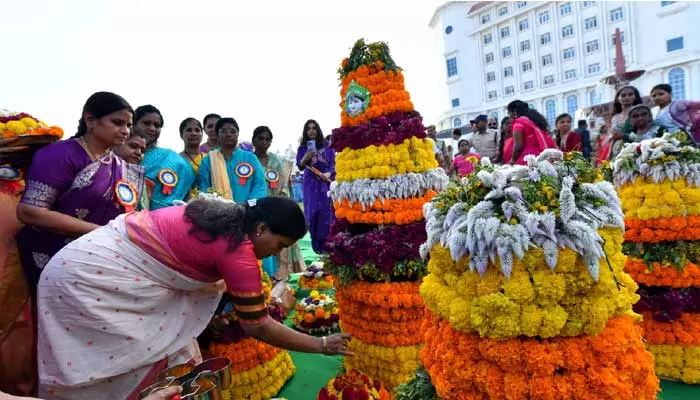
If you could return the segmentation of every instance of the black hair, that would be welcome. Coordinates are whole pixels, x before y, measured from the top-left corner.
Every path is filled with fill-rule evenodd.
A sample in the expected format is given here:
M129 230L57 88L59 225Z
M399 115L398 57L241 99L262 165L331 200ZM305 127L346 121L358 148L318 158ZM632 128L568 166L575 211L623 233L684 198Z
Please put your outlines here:
M506 139L504 134L503 133L503 127L510 123L510 117L506 116L506 117L502 118L500 124L500 131L498 147L498 162L505 162L505 160L503 160L503 152L504 144Z
M161 121L161 128L164 124L164 119L159 109L154 106L149 104L150 105L143 105L138 107L135 111L133 123L136 124L137 122L148 114L154 113L158 115Z
M651 91L652 92L655 90L661 90L666 92L670 94L672 94L672 87L670 84L662 83L663 84L658 84L653 87Z
M254 129L253 133L252 140L255 140L257 136L258 136L264 133L269 133L271 140L273 137L273 135L269 127L265 126L259 126Z
M461 131L458 127L457 129L454 129L452 133L453 137L455 135L460 135L461 137L462 133Z
M630 114L634 111L636 111L640 109L644 109L648 111L650 115L652 114L651 109L648 105L644 104L633 105L629 110L629 114Z
M465 139L460 139L458 142L458 149L464 141L466 143L469 144L469 140Z
M238 124L234 118L230 117L221 117L217 122L215 126L215 131L218 135L219 130L223 127L224 124L232 124L238 133L239 131L240 133L240 129Z
M123 98L115 93L107 92L96 92L89 97L84 105L76 134L73 136L77 138L84 136L87 132L87 124L85 120L84 114L90 113L93 118L98 119L115 112L126 110L133 115L134 111L130 104Z
M642 104L642 99L640 93L636 87L627 85L621 88L616 92L612 106L612 115L618 114L622 112L622 106L619 101L619 97L622 91L628 89L632 89L635 97L634 101L632 105Z
M200 129L201 130L203 130L202 123L201 125L200 121L195 118L191 117L187 117L189 118L186 118L180 123L179 128L180 137L183 137L184 130L185 130L189 122L196 122Z
M550 131L549 130L549 125L547 120L544 116L534 109L529 107L528 103L519 100L515 100L507 105L507 110L514 113L518 117L526 117L532 121L537 127L546 132Z
M582 119L577 121L577 126L580 128L586 128L587 126L587 121L584 119Z
M571 121L572 120L571 115L567 113L563 113L559 115L558 115L555 120L555 125L554 130L556 143L561 147L561 134L556 126L560 120L568 117Z
M207 120L212 118L221 119L221 116L215 113L210 113L205 116L202 121L202 126L205 126L207 122Z
M264 223L273 234L281 235L296 241L302 238L307 232L306 225L303 213L298 204L288 197L265 197L257 200L254 206L250 206L248 203L238 204L216 200L198 199L191 202L186 206L184 217L193 225L190 233L204 243L211 243L222 237L227 239L229 243L229 251L236 249L246 238L254 233L257 224Z
M317 131L316 140L315 138L316 145L316 149L320 151L325 147L325 138L320 126L316 120L308 119L304 124L301 142L302 146L309 141L308 135L308 131L307 126L312 122L315 126Z

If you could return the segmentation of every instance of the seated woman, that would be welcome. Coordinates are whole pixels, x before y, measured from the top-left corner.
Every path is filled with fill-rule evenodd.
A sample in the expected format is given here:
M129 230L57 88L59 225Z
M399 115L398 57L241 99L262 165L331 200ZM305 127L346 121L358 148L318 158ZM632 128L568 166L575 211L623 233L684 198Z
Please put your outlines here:
M186 205L122 215L110 223L70 243L47 264L39 288L39 357L40 395L54 399L91 400L101 398L130 399L154 381L157 374L167 366L192 361L197 351L193 339L206 328L220 300L224 286L233 299L234 310L247 334L275 346L295 351L330 354L350 354L346 348L347 334L315 337L296 332L268 316L258 260L275 254L292 245L306 233L304 216L298 205L288 198L268 197L239 204L204 194Z
M651 109L647 106L643 104L639 104L630 108L629 115L630 124L633 132L625 136L625 142L640 142L644 140L660 137L668 130L664 127L660 126L655 123L652 114Z

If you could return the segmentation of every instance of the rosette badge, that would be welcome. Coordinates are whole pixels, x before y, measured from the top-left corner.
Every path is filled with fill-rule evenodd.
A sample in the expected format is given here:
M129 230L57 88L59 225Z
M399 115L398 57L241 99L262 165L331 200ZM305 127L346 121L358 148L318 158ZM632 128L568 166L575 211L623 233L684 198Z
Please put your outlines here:
M626 224L624 251L628 256L625 269L639 284L640 301L634 307L635 311L643 315L642 327L648 348L655 357L657 376L700 385L700 152L685 132L675 132L658 139L653 139L626 145L614 163L614 180L618 187Z
M420 292L428 310L422 327L426 340L420 356L426 372L419 370L412 381L398 390L400 400L415 400L410 393L428 393L431 385L440 399L486 398L523 399L603 399L654 400L660 384L654 375L652 355L645 349L632 307L637 300L635 282L623 270L625 256L621 253L624 228L621 207L613 186L578 153L563 154L557 150L547 150L538 157L528 156L528 166L494 166L484 159L472 175L437 195L425 208L427 240L421 249L424 256L430 255L429 274L422 283Z
M393 60L387 43L366 43L361 39L354 46L339 70L341 84L340 103L342 126L333 131L331 143L336 152L336 182L331 184L330 195L334 203L336 219L327 242L328 254L323 268L336 276L337 296L341 328L354 336L349 346L355 355L344 360L346 368L360 371L390 390L407 379L417 367L423 336L420 326L424 312L424 305L418 292L420 282L427 271L427 264L419 257L418 248L426 239L422 207L447 186L447 178L435 159L432 141L427 138L420 114L414 110L404 83L403 73ZM307 324L318 321L318 317L307 314Z

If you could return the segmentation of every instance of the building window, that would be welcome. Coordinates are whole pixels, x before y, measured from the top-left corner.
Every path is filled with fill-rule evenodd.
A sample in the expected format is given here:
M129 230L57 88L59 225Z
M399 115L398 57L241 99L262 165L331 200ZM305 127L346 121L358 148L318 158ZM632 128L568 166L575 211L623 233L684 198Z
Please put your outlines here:
M454 118L453 121L453 128L458 128L462 126L462 123L460 118Z
M585 47L586 45L586 53L589 54L599 51L599 39L598 41L597 39L592 41L586 42Z
M487 82L490 82L495 81L496 77L495 76L495 72L489 72L486 74L486 78Z
M529 29L529 23L527 19L525 19L520 21L519 22L519 30L522 31Z
M460 100L459 98L455 98L451 100L452 107L455 108L459 107L460 105Z
M512 48L509 46L502 49L502 56L505 58L512 56Z
M582 6L584 8L591 6L595 4L595 1L583 1Z
M562 37L565 38L572 36L574 33L573 25L567 25L563 27L562 28Z
M553 84L554 84L554 76L552 75L548 75L543 78L543 85L545 86L549 86Z
M488 64L494 61L494 54L492 52L485 54L485 63Z
M521 52L526 52L530 50L530 42L529 40L525 40L520 43L520 48Z
M528 103L528 105L529 109L536 110L536 107L534 103Z
M458 74L457 62L456 57L453 57L446 60L447 72L448 78L454 76Z
M598 27L597 18L595 15L594 17L588 18L584 20L584 24L585 30L589 30L594 29Z
M611 63L614 67L617 63L617 59L615 56L613 59L612 57L612 63ZM623 64L626 65L627 65L626 56L623 56Z
M562 53L563 53L563 59L566 60L570 60L574 58L575 58L575 50L573 47L569 47L569 48L564 49Z
M509 67L504 68L504 73L503 71L504 77L512 77L513 75L513 67L511 66L507 66Z
M503 16L507 14L508 12L508 8L506 7L502 7L498 9L498 14L499 16Z
M497 92L495 91L489 91L487 95L489 100L495 100L497 97Z
M494 111L489 114L490 117L495 119L498 120L499 118L499 113L496 111Z
M660 2L662 7L664 7L672 4L676 2L677 1L662 1Z
M572 116L573 119L578 109L578 97L575 95L569 95L566 99L567 109L567 113Z
M547 33L540 35L540 41L541 45L547 45L551 43L551 35L550 33Z
M488 24L486 23L490 22L490 14L483 14L485 15L481 15L481 23L484 24Z
M532 70L532 65L531 61L526 61L521 64L522 71L525 72Z
M534 86L533 81L527 81L523 83L523 90L532 90Z
M487 45L491 43L492 43L492 37L491 33L485 33L483 37L484 44Z
M571 3L565 3L560 5L560 15L564 16L570 14L572 10L572 6Z
M667 48L667 52L671 52L681 50L684 48L684 43L682 35L681 37L677 37L672 39L667 40L666 44Z
M668 81L672 88L673 98L675 100L686 100L685 85L685 71L681 68L677 67L670 70L668 77Z
M538 14L539 22L541 24L545 24L549 22L550 20L550 18L549 11L543 11Z
M625 42L625 33L624 31L620 31L620 38L621 44L624 44ZM613 48L616 44L616 36L614 33L611 37L611 41Z
M611 22L622 20L624 17L622 6L614 9L609 12Z
M514 87L512 86L507 86L505 89L505 96L512 95L515 93Z
M569 70L565 71L564 75L564 79L567 80L575 79L576 77L576 70L574 69Z
M600 63L596 63L592 64L589 64L587 67L587 73L590 75L600 73L601 68Z
M448 34L448 35L452 33L453 29L454 28L450 25L448 25L445 29L445 33Z
M556 115L556 104L554 100L550 99L545 102L545 111L546 117L550 126L550 127L554 127Z
M551 54L546 54L548 55L542 56L542 66L547 66L552 64L553 62L553 58Z
M519 9L524 7L527 6L527 1L519 1L517 2L516 3L516 7Z
M505 28L501 28L500 32L501 38L505 38L509 36L510 35L510 31L509 27L503 27Z
M591 106L597 105L601 103L602 98L597 90L591 90L589 93L589 101Z

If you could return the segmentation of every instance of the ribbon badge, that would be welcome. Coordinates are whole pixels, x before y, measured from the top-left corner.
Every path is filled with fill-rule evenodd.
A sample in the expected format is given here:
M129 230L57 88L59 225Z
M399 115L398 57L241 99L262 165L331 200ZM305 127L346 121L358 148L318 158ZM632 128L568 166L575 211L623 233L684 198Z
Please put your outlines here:
M279 175L277 171L271 169L266 171L265 176L265 177L268 182L269 186L271 189L275 189L278 187L279 179Z
M249 163L245 162L242 162L236 165L235 172L239 179L239 184L243 187L246 183L248 178L250 178L253 174L254 170L253 166Z
M19 194L23 188L23 175L20 170L14 168L9 165L2 165L0 168L0 192L8 193L14 196Z
M163 188L162 190L164 195L171 195L172 191L176 186L178 182L178 177L174 170L168 169L162 169L158 174L158 181L162 184Z
M137 202L137 192L132 184L122 179L120 179L115 185L115 192L117 200L125 209L127 213L133 212L135 206Z

